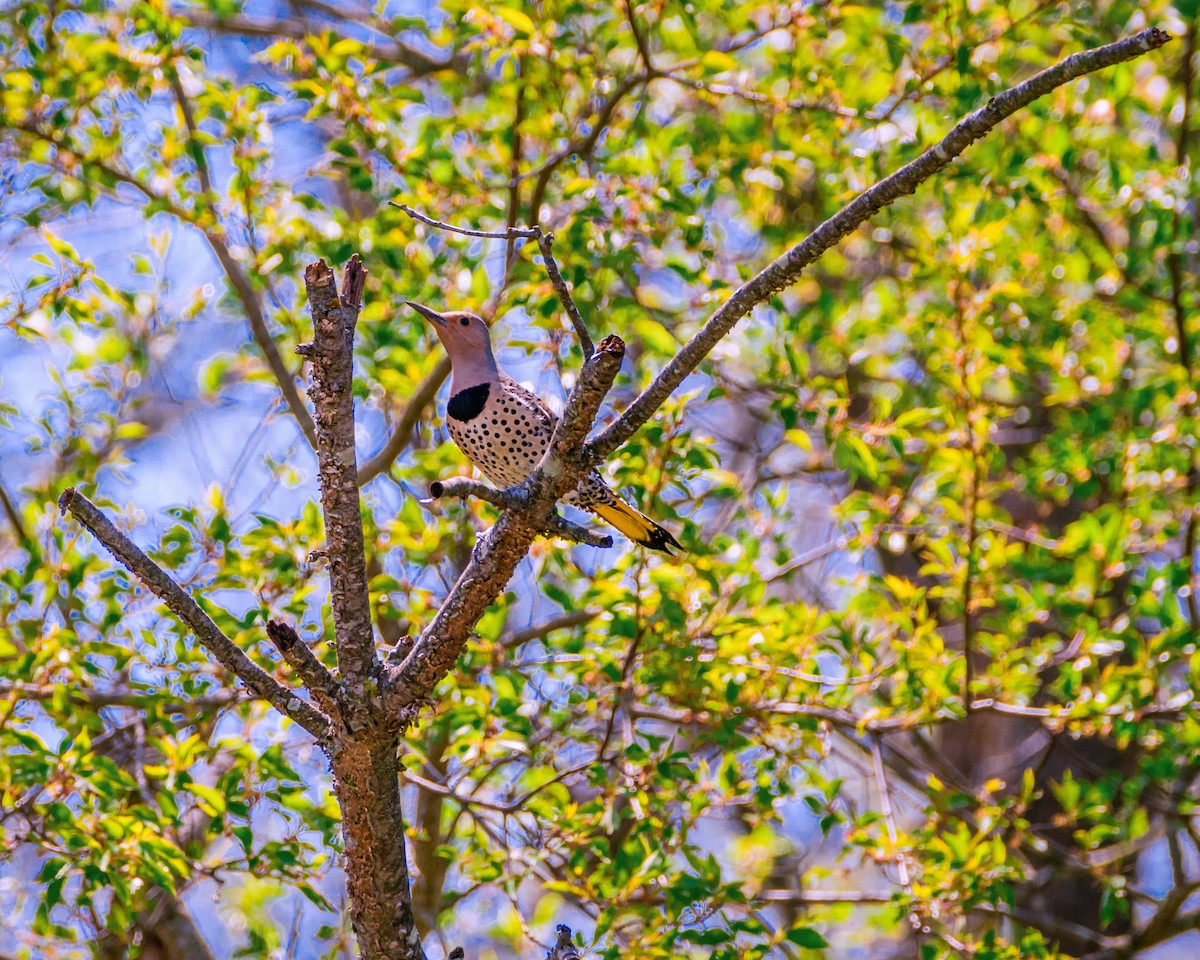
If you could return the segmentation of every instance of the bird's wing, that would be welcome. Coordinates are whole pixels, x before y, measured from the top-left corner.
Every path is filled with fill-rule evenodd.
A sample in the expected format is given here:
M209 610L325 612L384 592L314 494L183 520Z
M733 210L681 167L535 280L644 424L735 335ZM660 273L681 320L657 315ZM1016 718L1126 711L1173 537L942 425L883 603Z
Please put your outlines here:
M530 414L548 434L552 434L557 423L558 418L545 402L535 394L505 374L501 374L500 379L502 387L505 393L526 408Z

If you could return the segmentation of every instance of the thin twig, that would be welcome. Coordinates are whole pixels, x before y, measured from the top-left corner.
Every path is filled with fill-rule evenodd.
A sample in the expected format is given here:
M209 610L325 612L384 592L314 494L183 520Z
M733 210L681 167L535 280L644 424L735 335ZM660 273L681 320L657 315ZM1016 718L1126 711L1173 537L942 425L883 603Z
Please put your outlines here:
M709 83L702 80L679 76L673 73L664 71L659 75L688 89L717 96L728 96L779 110L826 113L835 116L850 118L858 117L858 111L852 108L817 102L797 99L780 100L754 91L747 91L729 85Z
M509 225L504 231L482 231L461 227L430 218L397 201L389 201L390 205L395 206L414 219L439 229L468 236L511 241L524 238L536 240L543 257L545 268L555 291L566 311L579 338L585 357L591 355L595 349L585 324L552 253L553 233L544 232L538 225L526 228Z
M499 638L498 644L507 649L521 646L534 640L541 639L556 631L581 626L598 617L601 611L594 609L583 609L569 612L539 624L507 632Z
M329 720L318 710L298 697L252 661L213 621L185 591L127 537L87 498L69 487L59 499L60 511L71 515L86 527L107 550L191 629L198 640L222 666L226 667L255 693L320 740L324 740L329 731Z
M641 30L634 11L632 0L624 0L623 5L625 9L626 17L638 51L647 72L652 74L656 72L652 59L648 43Z
M558 296L570 319L578 337L585 357L591 356L595 349L585 324L566 283L553 256L552 247L554 237L552 233L547 233L539 231L537 237L538 244L543 257L545 269Z
M808 550L768 577L762 582L769 584L785 579L809 564L848 548L854 539L845 535Z
M185 92L177 68L173 64L168 70L171 89L184 120L189 144L192 149L191 155L197 169L197 174L202 192L211 204L213 195L213 186L205 152L198 138L198 129L190 103Z
M482 231L458 226L431 218L398 201L392 200L388 204L401 210L412 218L435 228L463 235L481 238L506 240L523 238L528 239L537 239L541 234L540 228L535 227L529 228L509 227L502 231Z
M898 845L898 834L883 762L880 738L876 735L871 738L871 749L874 772L880 796L880 811L885 821L889 842L894 850ZM906 857L897 851L896 859L901 887L908 893L912 892Z
M30 542L30 538L19 512L2 483L0 483L0 506L12 527L17 539L18 543L23 544Z

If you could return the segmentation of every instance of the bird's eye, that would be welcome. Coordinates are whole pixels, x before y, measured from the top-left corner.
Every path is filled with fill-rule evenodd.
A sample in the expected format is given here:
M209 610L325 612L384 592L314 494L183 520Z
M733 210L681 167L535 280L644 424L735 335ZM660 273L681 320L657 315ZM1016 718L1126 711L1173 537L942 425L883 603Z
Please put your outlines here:
M467 317L461 317L459 323L464 326L468 326L470 321Z

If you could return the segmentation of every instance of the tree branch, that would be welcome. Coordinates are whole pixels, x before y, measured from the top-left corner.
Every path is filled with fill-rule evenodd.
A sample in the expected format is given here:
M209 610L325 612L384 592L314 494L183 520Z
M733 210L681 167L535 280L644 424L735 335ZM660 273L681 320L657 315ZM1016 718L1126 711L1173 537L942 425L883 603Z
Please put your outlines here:
M624 354L624 343L612 335L601 342L596 352L586 361L540 464L523 484L508 492L525 500L519 508L507 509L473 552L471 561L403 662L390 671L385 699L392 714L424 698L454 665L474 625L506 585L535 537L553 522L554 506L561 494L575 485L588 468L581 455L581 445L619 368Z
M588 623L599 615L600 611L596 609L584 609L569 612L539 624L506 632L498 641L500 645L506 648L513 648L544 637L551 633L561 629L570 629Z
M226 636L188 594L126 536L89 500L72 487L63 492L59 500L60 512L69 513L87 528L118 562L131 572L178 617L191 629L198 640L220 664L232 672L252 691L324 743L329 731L329 719L311 705L302 700L250 660L246 654Z
M875 184L738 289L732 295L665 367L617 421L604 430L586 449L591 462L603 460L630 438L655 412L716 345L751 310L796 281L804 269L884 207L909 194L1010 115L1059 86L1081 76L1135 58L1160 47L1171 39L1166 32L1152 27L1133 36L1093 50L1076 53L1022 83L995 96L986 106L957 123L943 139L916 159Z
M353 340L367 277L357 254L346 264L340 293L332 270L321 260L305 270L305 284L314 322L314 341L303 350L313 363L310 392L315 411L318 468L330 571L330 593L341 683L332 690L305 646L284 635L280 650L289 649L294 667L318 678L337 705L330 756L335 790L341 810L350 916L363 960L421 960L425 957L414 918L399 786L399 735L415 713L414 705L383 705L379 695L385 671L375 649L356 463L353 392Z
M11 525L18 544L23 545L31 541L19 512L2 483L0 483L0 507Z
M522 485L500 490L466 477L455 477L445 481L435 481L429 489L434 499L446 496L464 499L474 496L505 510L526 508L530 503ZM569 541L602 548L610 548L613 543L612 537L596 533L553 512L542 529L538 530L538 535L559 537Z
M484 231L461 227L431 218L400 202L391 199L389 205L398 208L410 217L432 227L466 236L489 239L537 239L542 235L539 227L524 228L511 226L502 231Z
M557 294L569 317L579 339L584 356L590 356L595 349L585 324L566 283L553 256L552 247L554 237L552 233L544 233L539 230L537 241L542 254L546 271Z
M551 515L548 527L542 531L542 535L557 537L572 542L604 549L612 548L614 540L610 535L598 533L586 527L569 520L556 512Z
M307 268L305 282L314 322L314 340L307 352L311 359L313 380L309 392L315 411L318 467L330 567L331 597L339 670L349 694L362 695L368 682L379 675L381 667L374 645L356 463L353 400L353 339L367 273L357 254L346 265L340 297L333 272L321 259Z
M535 239L543 256L545 268L554 290L565 309L578 336L585 356L590 356L595 349L585 324L559 268L552 251L554 235L544 231L537 225L525 228L510 224L502 231L482 231L458 226L431 218L400 202L389 201L390 205L400 209L413 219L439 229L467 236L491 239L503 239L511 243L518 239ZM513 180L511 185L515 187L519 181Z
M289 664L326 713L332 716L336 713L340 695L340 684L291 626L276 620L269 620L266 625L266 631L269 638L279 651L284 660Z
M503 509L517 509L526 506L527 502L520 485L501 490L467 477L454 477L443 481L434 481L430 486L430 493L433 498L447 497L461 499L475 497Z

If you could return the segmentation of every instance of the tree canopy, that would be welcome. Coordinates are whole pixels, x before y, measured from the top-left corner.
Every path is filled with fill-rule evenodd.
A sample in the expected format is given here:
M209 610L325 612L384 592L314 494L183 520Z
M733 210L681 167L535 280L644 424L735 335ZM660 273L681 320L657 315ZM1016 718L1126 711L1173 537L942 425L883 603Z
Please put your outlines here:
M391 909L409 956L616 958L970 957L987 960L1193 956L1200 938L1200 781L1197 382L1200 216L1196 0L984 3L466 2L376 4L12 0L0 14L0 240L0 905L2 957L384 957L371 925ZM409 300L484 316L508 371L565 414L556 454L567 473L601 457L610 482L687 548L677 557L589 544L550 514L559 474L545 470L519 495L431 496L430 487L469 471L443 426L448 360ZM117 562L90 533L106 518L180 588L169 610L128 550ZM564 296L600 350L584 350ZM373 856L391 870L386 883L361 874ZM379 820L396 785L402 819Z

